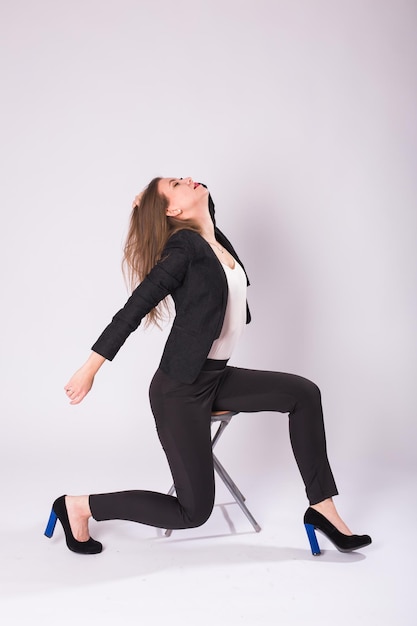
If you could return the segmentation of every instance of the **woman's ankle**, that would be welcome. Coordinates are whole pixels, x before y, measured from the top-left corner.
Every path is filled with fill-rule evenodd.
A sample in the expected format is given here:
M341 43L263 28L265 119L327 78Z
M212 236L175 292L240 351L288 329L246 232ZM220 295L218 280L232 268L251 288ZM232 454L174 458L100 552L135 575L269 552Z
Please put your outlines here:
M88 496L66 496L65 502L70 526L73 537L78 541L88 541L90 537L88 525L88 521L91 516L91 511L89 505L89 501Z
M324 516L329 521L341 532L346 535L351 535L353 534L349 528L342 519L337 511L332 498L327 498L320 502L309 506Z
M66 501L67 511L70 507L72 515L88 520L92 516L89 504L89 497L84 495L82 496L66 496L65 503Z

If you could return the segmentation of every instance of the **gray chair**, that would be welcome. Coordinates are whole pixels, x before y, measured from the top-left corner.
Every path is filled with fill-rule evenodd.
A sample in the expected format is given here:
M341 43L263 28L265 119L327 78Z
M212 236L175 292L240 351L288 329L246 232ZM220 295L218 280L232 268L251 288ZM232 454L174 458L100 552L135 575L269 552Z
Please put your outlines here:
M245 498L233 480L213 452L213 458L214 468L216 472L230 492L234 499L248 519L256 532L260 532L261 528L245 504ZM214 448L228 425L229 425L232 418L238 412L226 411L214 412L211 417L211 424L220 424L219 425L212 439L212 448ZM175 492L175 487L173 483L167 495L173 495ZM168 529L164 532L167 537L171 535L172 529Z

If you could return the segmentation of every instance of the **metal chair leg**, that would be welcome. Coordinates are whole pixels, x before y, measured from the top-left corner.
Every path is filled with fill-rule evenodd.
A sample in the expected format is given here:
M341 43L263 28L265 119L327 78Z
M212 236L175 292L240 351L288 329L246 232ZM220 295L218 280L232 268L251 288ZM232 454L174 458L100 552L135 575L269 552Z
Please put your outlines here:
M246 502L246 498L239 489L236 484L215 455L213 453L213 461L214 467L220 477L223 481L223 482L227 481L233 491L233 495L237 498L239 498L242 502Z
M218 474L222 480L226 487L227 487L237 503L252 525L256 532L260 532L261 528L245 504L244 498L239 490L227 472L215 456L213 456L214 466Z

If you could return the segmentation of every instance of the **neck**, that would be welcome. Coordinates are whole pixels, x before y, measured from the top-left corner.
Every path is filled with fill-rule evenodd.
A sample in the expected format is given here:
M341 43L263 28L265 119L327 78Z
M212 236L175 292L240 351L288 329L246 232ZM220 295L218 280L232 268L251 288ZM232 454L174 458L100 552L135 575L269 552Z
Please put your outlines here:
M215 241L215 236L214 225L212 219L208 213L207 217L198 220L198 224L200 228L200 233L203 238L211 242Z
M196 209L193 216L194 221L199 227L201 236L208 241L215 242L215 231L213 222L209 211L208 200L208 193L206 197L201 199L200 203Z

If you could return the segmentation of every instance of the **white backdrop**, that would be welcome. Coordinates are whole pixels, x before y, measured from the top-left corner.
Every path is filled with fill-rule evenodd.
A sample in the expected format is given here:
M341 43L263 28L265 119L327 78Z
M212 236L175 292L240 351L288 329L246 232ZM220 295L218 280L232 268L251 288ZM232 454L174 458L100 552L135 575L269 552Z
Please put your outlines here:
M166 333L138 330L115 359L101 370L93 391L80 407L69 407L62 386L88 355L90 346L128 295L120 272L121 250L133 196L154 176L191 176L207 184L215 200L219 226L230 236L245 263L252 282L249 295L253 320L232 363L295 372L315 380L322 389L331 458L337 478L350 470L371 487L381 466L414 468L415 451L417 126L416 121L416 2L412 0L210 0L74 0L2 1L0 5L1 62L2 347L2 459L30 476L35 464L52 467L63 492L119 488L163 488L170 479L158 444L147 399L148 384L159 360ZM286 435L286 419L266 414L263 429L257 430L258 417L243 417L227 444L242 467L252 444L259 474L266 475L276 461L294 471ZM47 502L54 496L46 481L43 496Z

